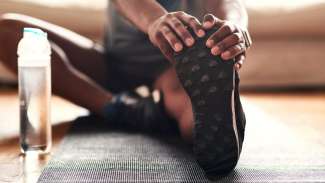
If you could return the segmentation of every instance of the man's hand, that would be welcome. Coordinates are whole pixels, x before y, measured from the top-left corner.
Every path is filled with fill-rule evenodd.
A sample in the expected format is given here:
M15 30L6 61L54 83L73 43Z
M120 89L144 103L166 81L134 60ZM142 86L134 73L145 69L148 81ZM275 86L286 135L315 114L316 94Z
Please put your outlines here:
M205 32L199 21L194 17L183 12L172 12L164 15L154 21L149 25L148 29L148 33L150 41L161 50L161 51L170 61L173 52L178 52L182 50L185 45L189 47L194 44L195 40L191 35L187 28L187 27L191 28L198 37L203 37L205 34Z
M227 60L234 58L236 63L235 66L238 70L242 65L246 57L246 53L245 53L248 48L247 44L250 45L250 40L247 40L244 35L243 30L234 24L228 21L221 20L211 14L207 14L204 18L203 24L203 28L207 30L215 27L219 29L209 37L206 43L206 46L211 49L211 53L214 55L220 55L222 59Z

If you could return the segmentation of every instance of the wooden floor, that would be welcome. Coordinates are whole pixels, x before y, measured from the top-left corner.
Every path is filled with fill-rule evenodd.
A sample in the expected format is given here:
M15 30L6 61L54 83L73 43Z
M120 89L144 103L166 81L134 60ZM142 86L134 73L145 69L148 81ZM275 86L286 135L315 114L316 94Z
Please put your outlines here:
M0 91L0 163L0 183L5 182L32 183L36 183L42 168L48 161L51 155L42 156L40 157L33 155L23 156L20 154L19 141L19 113L17 92L8 90L10 91ZM66 132L70 125L70 121L81 115L86 115L87 111L64 100L58 97L52 97L52 112L51 119L53 126L52 130L53 140L53 145L52 152L54 151Z
M324 129L325 131L325 91L321 92L307 92L301 93L297 92L291 93L243 93L243 103L249 124L250 120L264 120L271 117L275 120L289 127L293 133L303 134L305 139L310 141L314 141L325 138ZM25 157L20 155L19 144L18 129L19 125L17 92L13 91L0 91L0 178L0 182L18 182L31 183L36 182L42 168L50 159L51 155L41 157L30 155ZM85 115L87 111L57 97L54 97L52 103L53 140L54 143L53 150L57 147L70 125L69 121L80 115ZM325 146L325 141L319 142Z

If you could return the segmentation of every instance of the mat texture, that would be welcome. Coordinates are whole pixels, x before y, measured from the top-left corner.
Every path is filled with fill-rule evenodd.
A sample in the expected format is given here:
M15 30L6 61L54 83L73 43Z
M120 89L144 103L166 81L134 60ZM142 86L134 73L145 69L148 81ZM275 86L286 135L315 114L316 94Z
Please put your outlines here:
M317 145L302 141L298 136L291 134L289 129L279 124L269 121L266 123L253 122L247 126L247 136L240 161L236 168L230 175L225 178L214 181L209 181L205 176L202 169L197 164L192 155L190 148L186 145L177 137L171 137L148 135L132 132L114 131L110 130L102 123L91 117L83 117L75 121L72 128L63 141L58 150L54 154L52 159L43 171L39 179L38 183L71 182L142 182L146 183L163 182L196 182L309 182L325 182L325 154L324 145ZM251 121L258 121L256 118Z

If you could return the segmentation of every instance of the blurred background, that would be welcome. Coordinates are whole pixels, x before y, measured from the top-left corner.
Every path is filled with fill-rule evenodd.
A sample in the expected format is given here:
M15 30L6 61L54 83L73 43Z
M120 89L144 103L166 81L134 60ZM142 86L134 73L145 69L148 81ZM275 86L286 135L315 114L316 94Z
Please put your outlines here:
M243 103L247 118L246 146L243 153L244 160L249 153L244 152L253 149L258 151L263 150L267 155L260 155L261 159L252 158L259 162L269 160L279 166L306 167L310 168L312 159L317 162L324 157L325 151L324 131L325 127L325 16L325 0L246 0L245 2L249 15L249 29L254 43L248 54L248 58L241 71L241 86L244 90L243 97ZM107 4L107 0L0 0L0 14L11 12L24 14L43 19L67 28L92 39L98 42L102 42L106 17L105 11ZM19 105L16 88L6 86L16 86L17 78L5 68L0 61L0 171L0 180L14 180L11 182L36 182L41 170L46 163L47 159L35 164L34 160L31 164L26 163L20 168L12 167L17 171L11 171L10 167L2 167L1 161L10 158L21 161L17 158L19 154L19 114ZM72 120L81 115L86 115L87 111L68 102L54 95L52 102L52 116L54 143L54 149L62 139ZM311 167L314 170L318 168L325 170L325 164L320 163L318 167ZM260 141L263 141L263 148L259 147ZM295 160L288 163L284 160ZM8 176L12 172L17 173ZM268 159L264 157L272 157Z
M280 88L296 88L325 87L325 73L322 68L325 68L325 27L324 23L325 15L325 0L288 0L284 1L280 0L246 0L245 3L247 7L249 15L250 31L252 35L254 43L252 48L249 53L248 58L241 72L242 82L242 88L257 89L265 88L269 89ZM105 20L105 11L107 0L4 0L0 0L0 14L8 12L12 12L21 13L37 17L73 30L81 34L100 42L103 36ZM16 78L0 65L0 82L15 82Z

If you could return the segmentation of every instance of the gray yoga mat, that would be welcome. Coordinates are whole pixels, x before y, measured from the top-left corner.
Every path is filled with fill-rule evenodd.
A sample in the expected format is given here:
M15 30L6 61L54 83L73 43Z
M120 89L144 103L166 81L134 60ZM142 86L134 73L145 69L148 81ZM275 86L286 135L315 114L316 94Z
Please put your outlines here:
M203 171L198 165L192 155L190 148L181 141L178 137L161 135L151 135L139 133L113 130L109 130L105 124L92 117L83 117L75 121L72 128L63 141L58 150L43 171L38 181L39 183L70 182L107 182L111 183L120 182L142 182L146 183L163 182L189 182L216 182L214 181L209 181L205 176ZM255 128L248 127L246 139L241 158L238 165L234 171L226 177L217 181L218 182L325 182L325 152L323 146L313 146L314 150L309 146L305 146L304 142L296 142L296 137L288 133L287 129L278 124L268 125L270 124L262 125L256 123L255 126L260 131L254 131Z

